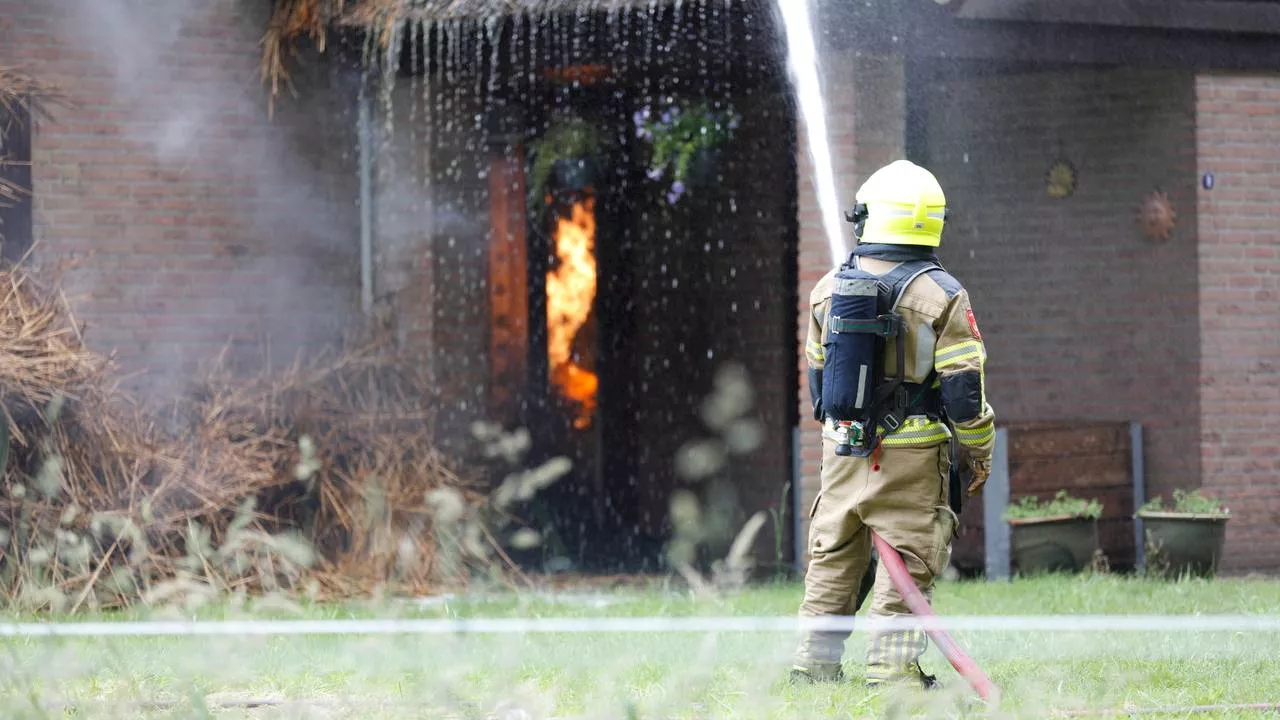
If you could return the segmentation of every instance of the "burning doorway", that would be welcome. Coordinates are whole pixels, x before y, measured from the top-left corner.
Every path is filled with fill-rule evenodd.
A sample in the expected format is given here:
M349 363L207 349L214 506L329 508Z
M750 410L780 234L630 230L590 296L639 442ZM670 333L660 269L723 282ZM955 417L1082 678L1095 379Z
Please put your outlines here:
M523 209L524 237L508 243L508 258L490 267L514 281L490 283L495 290L523 284L525 304L511 296L491 304L521 318L495 321L495 325L524 326L526 334L493 356L508 365L524 365L524 373L507 371L507 377L524 376L516 421L532 433L534 463L561 455L574 463L569 474L539 496L527 511L547 542L537 553L539 560L580 569L625 570L655 559L659 542L655 537L642 549L633 485L616 481L633 458L631 443L636 429L628 420L630 321L628 313L627 230L630 221L624 189L629 186L622 177L632 171L616 151L558 163L532 191L527 190L530 162L510 168L520 181L503 183L508 197L494 205ZM596 123L605 127L625 116L619 111L613 119L597 102L582 102ZM547 132L557 131L553 120Z
M546 32L564 18L525 20L476 37L449 23L428 28L432 44L404 61L429 77L387 105L408 123L430 124L420 151L399 165L430 169L418 207L426 209L425 258L423 301L409 309L426 311L424 344L439 386L438 434L479 470L488 462L465 432L476 419L529 430L533 445L526 466L564 455L574 462L573 473L539 495L538 507L519 509L521 516L557 532L527 558L531 566L551 557L566 557L575 568L621 572L660 568L672 493L681 486L675 462L683 444L709 434L699 415L717 369L730 362L746 367L757 384L756 407L769 435L764 447L734 471L746 511L776 508L790 477L791 430L795 413L795 149L789 134L794 126L781 68L775 67L758 19L710 6L704 24L679 23L665 10L661 26L602 15L560 25L573 33ZM672 104L691 111L704 104L737 108L744 120L736 138L719 156L699 158L703 186L669 200L674 178L652 176L656 142L637 136L636 116L650 109L657 118ZM565 163L539 166L537 149L574 118L586 122L602 141L595 150L554 153ZM638 50L663 38L664 49L648 58ZM463 46L438 53L441 35ZM416 147L412 130L396 131L409 148ZM741 48L738 38L760 38Z
M528 430L533 444L527 461L536 464L554 457L567 457L573 464L570 474L542 493L521 513L534 523L547 542L524 559L532 565L550 561L575 567L618 568L620 539L634 535L634 520L626 509L635 507L624 486L606 481L607 463L627 463L630 428L625 427L626 361L629 327L625 309L628 280L624 267L628 218L623 191L627 166L617 150L546 163L537 151L584 124L602 128L621 121L622 111L610 113L597 94L578 92L573 112L564 112L564 97L546 105L561 108L540 133L514 133L499 157L491 159L489 282L491 387L489 416Z

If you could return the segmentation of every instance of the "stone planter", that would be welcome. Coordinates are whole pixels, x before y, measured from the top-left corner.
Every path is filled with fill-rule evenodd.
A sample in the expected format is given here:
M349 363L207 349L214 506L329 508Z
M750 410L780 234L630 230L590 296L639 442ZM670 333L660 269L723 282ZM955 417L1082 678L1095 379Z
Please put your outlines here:
M1057 516L1041 518L1021 518L1007 521L1011 528L1011 549L1014 572L1024 575L1031 575L1054 572L1067 573L1078 573L1090 566L1098 545L1097 521L1092 518L1072 516Z
M1136 515L1142 520L1145 537L1147 566L1149 571L1171 579L1185 575L1209 577L1216 574L1223 551L1228 516L1219 514L1196 514L1150 511L1141 511Z

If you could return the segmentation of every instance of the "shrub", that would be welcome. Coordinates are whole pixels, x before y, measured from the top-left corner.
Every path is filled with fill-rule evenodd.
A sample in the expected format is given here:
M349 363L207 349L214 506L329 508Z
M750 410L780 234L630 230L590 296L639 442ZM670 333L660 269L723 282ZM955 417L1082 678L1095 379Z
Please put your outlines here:
M1142 505L1139 512L1169 512L1183 514L1229 515L1229 509L1223 506L1217 498L1205 494L1200 490L1188 491L1180 489L1172 491L1173 508L1164 507L1164 498L1160 496L1155 497Z
M1095 499L1086 500L1070 496L1066 490L1059 490L1051 500L1041 502L1034 496L1022 497L1017 503L1006 508L1004 515L1005 520L1011 520L1065 516L1097 519L1101 514L1103 506Z

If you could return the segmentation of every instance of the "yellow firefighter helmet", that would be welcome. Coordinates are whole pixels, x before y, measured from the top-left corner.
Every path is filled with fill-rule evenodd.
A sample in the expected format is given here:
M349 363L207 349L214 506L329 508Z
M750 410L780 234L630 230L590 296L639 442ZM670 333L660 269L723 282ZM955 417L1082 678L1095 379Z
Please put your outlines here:
M946 197L934 174L924 168L905 160L898 160L876 171L856 193L857 206L849 219L862 224L860 243L870 243L938 247L947 217Z

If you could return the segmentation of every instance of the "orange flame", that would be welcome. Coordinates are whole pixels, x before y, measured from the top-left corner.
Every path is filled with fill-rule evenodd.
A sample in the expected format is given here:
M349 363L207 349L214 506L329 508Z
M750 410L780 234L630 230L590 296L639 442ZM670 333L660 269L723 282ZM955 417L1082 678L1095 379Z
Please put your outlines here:
M597 272L594 260L595 227L594 198L588 197L574 203L570 217L558 219L554 239L557 264L547 275L546 291L548 308L548 354L551 370L551 380L565 396L579 404L581 408L573 426L580 429L590 426L595 409L598 377L577 363L573 357L573 341L591 313L597 289Z

